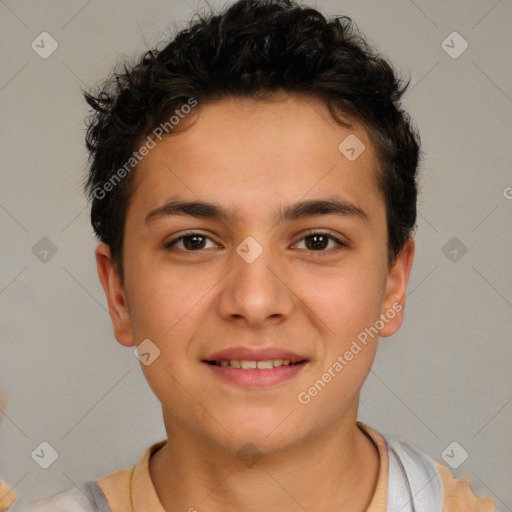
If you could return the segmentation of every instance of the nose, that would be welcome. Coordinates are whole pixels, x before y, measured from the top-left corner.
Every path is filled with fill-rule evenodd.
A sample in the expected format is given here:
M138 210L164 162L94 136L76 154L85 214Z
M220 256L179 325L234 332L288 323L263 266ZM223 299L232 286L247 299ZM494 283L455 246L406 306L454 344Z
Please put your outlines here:
M268 244L259 244L254 238L248 239L238 246L232 257L233 269L228 275L224 283L219 302L219 312L224 318L233 322L246 323L247 327L260 328L270 323L274 325L281 322L290 315L297 301L292 285L290 274L286 269L284 262L280 260Z

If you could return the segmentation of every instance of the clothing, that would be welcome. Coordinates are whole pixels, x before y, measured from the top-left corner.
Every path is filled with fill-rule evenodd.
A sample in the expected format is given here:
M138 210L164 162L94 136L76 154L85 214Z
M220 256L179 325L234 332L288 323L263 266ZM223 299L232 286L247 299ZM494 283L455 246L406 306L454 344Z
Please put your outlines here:
M6 483L0 480L0 512L4 512L4 511L8 510L15 500L17 495L16 491L8 486Z
M417 449L405 443L386 436L386 439L369 426L358 421L358 427L376 444L381 462L375 492L367 512L493 512L497 510L492 499L475 497L469 486L469 479L454 479L449 470L437 463ZM9 512L165 512L158 498L149 473L149 458L167 441L161 441L148 448L133 468L120 470L95 482L89 482L86 487L88 499L79 491L75 490L35 503L27 509L13 507Z

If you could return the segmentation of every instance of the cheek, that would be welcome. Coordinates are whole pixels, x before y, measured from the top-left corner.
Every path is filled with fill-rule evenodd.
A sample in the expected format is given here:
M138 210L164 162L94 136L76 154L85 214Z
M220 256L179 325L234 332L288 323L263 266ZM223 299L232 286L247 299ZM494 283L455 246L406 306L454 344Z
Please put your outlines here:
M188 269L181 270L176 266L167 265L152 261L145 261L142 256L127 262L127 273L130 277L130 281L126 283L126 288L130 306L130 314L133 326L137 339L149 338L165 342L190 322L194 315L194 309L200 309L201 298L216 284L206 277L205 273L198 270L193 272Z
M374 326L379 317L380 295L381 291L380 282L374 272L352 269L348 272L334 276L326 282L322 293L318 292L311 299L323 323L328 326L324 346L325 351L316 370L297 396L298 403L304 406L303 412L321 418L324 425L338 420L353 405L374 361L377 349L378 334Z
M325 324L327 332L336 338L336 344L342 346L355 337L364 329L375 323L379 315L382 291L381 278L370 268L356 268L352 267L331 274L322 280L322 286L317 279L317 287L311 287L310 295L312 307Z
M179 408L179 404L190 400L183 388L185 382L183 375L193 374L195 361L189 355L192 340L203 310L201 299L205 295L209 284L200 273L189 272L186 276L176 270L155 265L141 265L131 268L132 281L127 289L133 300L130 304L130 314L136 343L149 339L156 347L157 357L149 365L141 364L141 368L150 387L160 401L175 408Z

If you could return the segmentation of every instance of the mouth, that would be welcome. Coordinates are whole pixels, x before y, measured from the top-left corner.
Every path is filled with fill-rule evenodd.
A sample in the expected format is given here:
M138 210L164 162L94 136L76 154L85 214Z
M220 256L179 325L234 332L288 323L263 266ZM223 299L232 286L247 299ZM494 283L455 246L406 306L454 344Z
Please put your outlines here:
M249 388L261 388L271 386L290 379L299 373L307 364L309 360L291 352L278 349L271 349L256 351L252 349L234 348L211 355L201 362L213 371L213 374L222 380L238 387Z
M291 366L304 363L308 360L301 360L296 362L292 362L289 360L277 359L257 360L235 359L228 360L224 359L220 360L208 360L202 361L210 365L226 367L231 367L244 370L253 369L258 369L263 370L281 367L284 366Z

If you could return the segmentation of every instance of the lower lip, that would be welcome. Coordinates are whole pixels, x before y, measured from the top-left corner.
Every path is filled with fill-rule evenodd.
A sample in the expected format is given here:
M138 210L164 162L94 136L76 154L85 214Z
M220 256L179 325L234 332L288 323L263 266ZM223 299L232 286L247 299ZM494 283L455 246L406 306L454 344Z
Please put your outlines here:
M292 365L277 367L270 369L241 369L228 366L220 366L203 363L220 378L234 385L245 388L264 388L272 386L291 379L299 373L304 368L307 363L303 362Z

